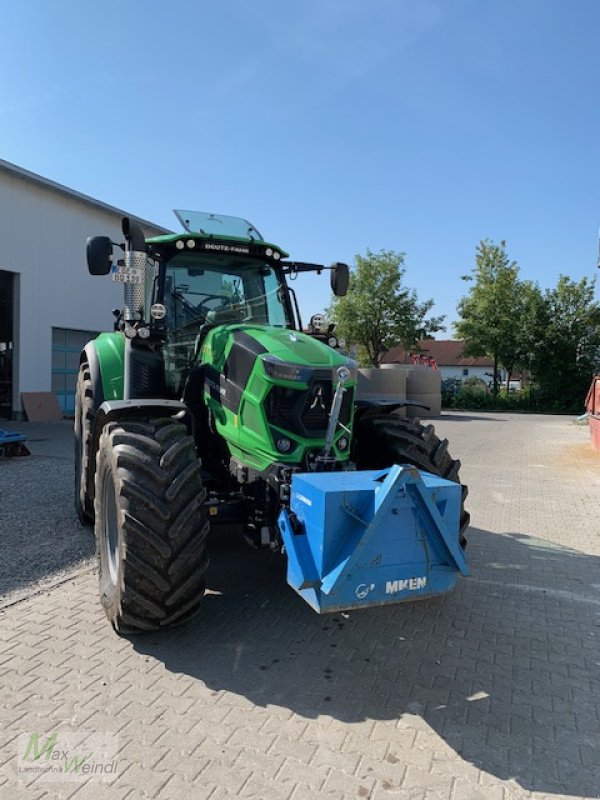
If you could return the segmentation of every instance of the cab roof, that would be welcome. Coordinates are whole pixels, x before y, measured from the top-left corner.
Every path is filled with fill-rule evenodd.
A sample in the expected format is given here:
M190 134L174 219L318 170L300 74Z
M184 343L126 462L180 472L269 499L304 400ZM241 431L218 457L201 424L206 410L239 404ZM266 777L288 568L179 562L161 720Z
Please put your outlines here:
M173 245L177 247L177 242L182 242L180 249L198 250L207 252L248 255L278 260L289 257L288 253L276 245L265 241L254 225L245 219L226 215L219 215L207 212L199 212L183 210L175 210L174 212L184 229L183 233L159 235L146 240L148 245Z

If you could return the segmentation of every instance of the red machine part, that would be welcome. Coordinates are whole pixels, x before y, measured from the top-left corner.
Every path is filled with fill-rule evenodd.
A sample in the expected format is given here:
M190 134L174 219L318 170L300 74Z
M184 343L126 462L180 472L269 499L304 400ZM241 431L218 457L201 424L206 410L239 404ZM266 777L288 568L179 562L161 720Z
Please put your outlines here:
M436 360L434 357L423 354L415 353L409 353L413 365L418 366L426 366L430 367L435 370L438 369Z
M587 395L585 405L588 416L592 445L596 450L600 451L600 375L596 375L593 380Z

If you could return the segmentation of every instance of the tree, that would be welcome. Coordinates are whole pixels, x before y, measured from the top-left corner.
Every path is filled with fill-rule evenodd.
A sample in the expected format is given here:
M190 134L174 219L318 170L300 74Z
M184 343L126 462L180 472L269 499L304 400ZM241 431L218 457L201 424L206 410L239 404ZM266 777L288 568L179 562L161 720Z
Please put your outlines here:
M531 370L545 400L561 408L574 408L581 407L592 376L600 366L600 304L594 300L596 282L585 277L577 282L562 274L555 289L546 290L536 315L535 345L531 353Z
M405 253L389 250L382 250L377 253L367 250L365 256L356 255L354 269L351 274L348 295L335 299L327 314L336 324L336 331L341 337L360 346L360 363L378 366L382 357L391 347L401 344L407 349L413 347L417 341L443 329L443 316L426 318L434 303L432 299L419 303L415 290L403 286Z
M507 374L507 389L511 373L523 360L523 345L529 342L528 321L534 316L539 290L535 284L519 280L519 268L516 262L509 259L504 240L498 245L488 240L482 240L477 247L475 265L470 275L464 276L464 280L473 282L468 294L459 301L458 309L461 319L455 325L456 334L465 341L464 354L470 356L490 356L494 361L493 380L493 393L497 396L499 385L499 366L503 367Z

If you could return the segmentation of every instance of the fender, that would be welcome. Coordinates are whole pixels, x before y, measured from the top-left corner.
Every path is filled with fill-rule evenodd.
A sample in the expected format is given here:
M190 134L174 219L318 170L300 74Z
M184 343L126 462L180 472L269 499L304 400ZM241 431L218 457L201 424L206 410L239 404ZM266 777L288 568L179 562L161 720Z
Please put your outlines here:
M125 382L125 366L131 371L131 341L126 341L122 332L102 333L95 339L87 343L80 357L80 363L87 361L89 366L93 392L93 402L95 415L90 444L89 465L87 480L87 492L90 499L94 498L95 465L97 448L103 426L108 422L115 419L147 416L170 415L187 410L184 404L174 401L155 399L124 399L124 391L130 392L131 388ZM145 388L151 396L164 394L164 379L160 380L162 376L162 358L154 355L153 360L157 362L160 372L159 381L147 387L134 387L133 396ZM189 430L193 427L188 413L184 417Z
M400 408L413 407L421 408L425 410L429 411L430 407L423 404L407 401L380 402L369 400L355 400L355 421L357 422L364 416L391 413Z
M95 339L87 343L80 357L80 363L87 361L89 366L93 390L95 411L106 401L123 400L124 379L125 342L124 335L118 333L102 333Z
M88 363L93 394L93 406L95 414L95 422L97 420L98 411L107 399L113 398L120 393L122 398L123 386L124 339L120 333L104 333L86 344L80 356L80 366L84 361ZM90 501L94 503L95 459L98 438L95 434L95 423L90 442L89 466L86 478L86 490Z
M110 401L103 402L98 409L94 421L94 425L92 433L92 444L98 441L103 428L108 422L123 419L154 417L161 416L163 417L181 415L182 422L190 428L190 424L188 420L189 413L186 405L182 401L163 399L134 399L130 400Z
M186 406L183 402L171 400L120 400L118 401L105 401L97 408L91 437L89 467L87 478L88 493L90 498L95 498L95 485L96 455L101 434L104 427L108 422L127 419L155 417L180 416L182 423L186 425L193 436L191 416Z
M101 369L94 339L86 344L80 356L80 365L86 361L89 367L93 393L94 411L104 402L104 395L101 377Z

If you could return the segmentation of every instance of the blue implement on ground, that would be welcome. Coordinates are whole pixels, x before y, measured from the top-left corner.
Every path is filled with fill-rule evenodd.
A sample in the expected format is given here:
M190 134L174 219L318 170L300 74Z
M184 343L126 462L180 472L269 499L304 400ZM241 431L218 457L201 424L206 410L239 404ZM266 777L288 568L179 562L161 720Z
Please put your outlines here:
M461 485L408 466L395 465L383 471L361 471L298 473L292 476L290 511L281 511L278 521L287 556L287 582L319 613L409 601L447 592L454 587L458 573L469 574L464 552L459 543L461 502Z
M0 454L9 457L30 455L28 448L23 444L27 439L26 435L14 431L10 431L0 428Z

